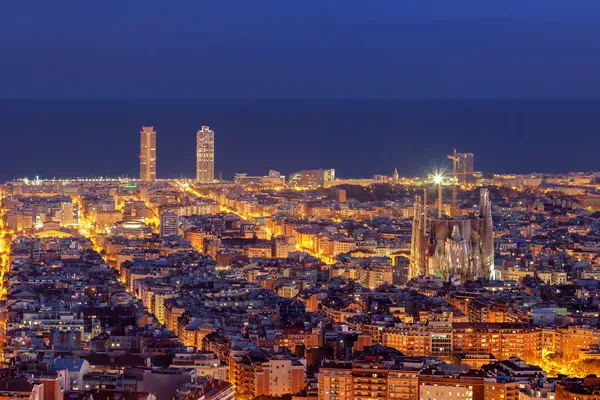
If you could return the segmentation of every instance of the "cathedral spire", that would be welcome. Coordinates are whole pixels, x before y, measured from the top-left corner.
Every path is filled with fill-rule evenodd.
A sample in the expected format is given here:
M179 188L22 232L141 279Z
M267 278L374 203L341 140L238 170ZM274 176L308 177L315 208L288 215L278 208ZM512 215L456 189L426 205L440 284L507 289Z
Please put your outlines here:
M462 239L458 226L459 225L454 225L453 230L451 235L451 239L457 242L461 241Z

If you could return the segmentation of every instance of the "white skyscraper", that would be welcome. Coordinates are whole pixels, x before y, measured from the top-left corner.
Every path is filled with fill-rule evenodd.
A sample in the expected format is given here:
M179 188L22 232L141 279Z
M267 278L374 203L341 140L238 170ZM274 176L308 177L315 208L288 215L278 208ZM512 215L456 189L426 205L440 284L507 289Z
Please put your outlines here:
M214 131L207 126L202 126L202 129L198 130L197 135L197 166L196 171L197 173L196 178L199 183L210 183L214 181Z

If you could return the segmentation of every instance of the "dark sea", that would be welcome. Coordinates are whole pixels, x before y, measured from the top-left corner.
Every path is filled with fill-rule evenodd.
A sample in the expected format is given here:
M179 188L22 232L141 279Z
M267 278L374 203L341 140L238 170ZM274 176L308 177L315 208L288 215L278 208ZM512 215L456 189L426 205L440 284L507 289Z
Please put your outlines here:
M0 180L24 177L33 178L119 176L137 177L139 172L139 130L144 125L154 126L157 132L157 177L193 177L195 173L195 132L204 124L215 130L216 142L216 175L222 173L224 179L231 179L234 173L265 174L272 168L285 174L302 169L335 168L338 177L369 177L375 174L392 174L395 167L404 176L422 175L438 168L451 166L446 157L455 147L459 152L475 153L475 169L484 172L543 173L600 170L600 101L464 100L105 100L0 100L0 131L2 136Z

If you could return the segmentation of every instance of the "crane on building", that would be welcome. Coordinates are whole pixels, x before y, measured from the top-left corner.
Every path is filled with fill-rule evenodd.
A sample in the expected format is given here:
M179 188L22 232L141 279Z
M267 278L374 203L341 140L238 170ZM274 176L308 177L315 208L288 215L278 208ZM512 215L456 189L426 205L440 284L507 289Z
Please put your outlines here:
M456 150L457 149L453 149L453 153L451 155L447 155L448 159L452 160L453 164L453 179L451 199L451 216L454 217L458 216L457 196L458 184L458 175L466 175L470 173L464 172L458 172L458 154Z
M447 155L448 159L452 160L453 164L453 179L454 181L452 187L451 214L452 218L457 216L457 169L458 157L456 149L453 149L453 155Z

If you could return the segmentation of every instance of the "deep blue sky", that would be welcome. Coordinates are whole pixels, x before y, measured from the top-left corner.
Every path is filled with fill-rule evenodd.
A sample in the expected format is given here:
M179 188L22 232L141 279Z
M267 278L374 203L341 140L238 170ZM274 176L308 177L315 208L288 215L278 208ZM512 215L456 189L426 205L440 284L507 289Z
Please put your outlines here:
M492 1L470 0L383 0L341 1L315 0L121 1L42 0L38 1L4 1L0 6L0 96L6 98L118 97L143 98L388 98L598 98L600 91L600 2L596 0L513 0Z
M335 167L341 176L368 176L375 173L391 173L396 166L403 175L421 174L447 161L444 156L453 149L475 152L477 170L499 172L598 170L600 139L600 101L581 101L600 98L600 0L239 0L147 1L26 0L0 2L0 100L0 133L4 152L0 166L0 180L21 176L138 175L139 127L154 124L158 132L158 177L194 176L194 140L196 128L209 124L217 133L216 169L229 179L235 171L263 175L271 167L286 173L302 169ZM421 102L417 99L442 99L446 102ZM523 103L513 100L542 99ZM404 99L384 103L381 99Z

